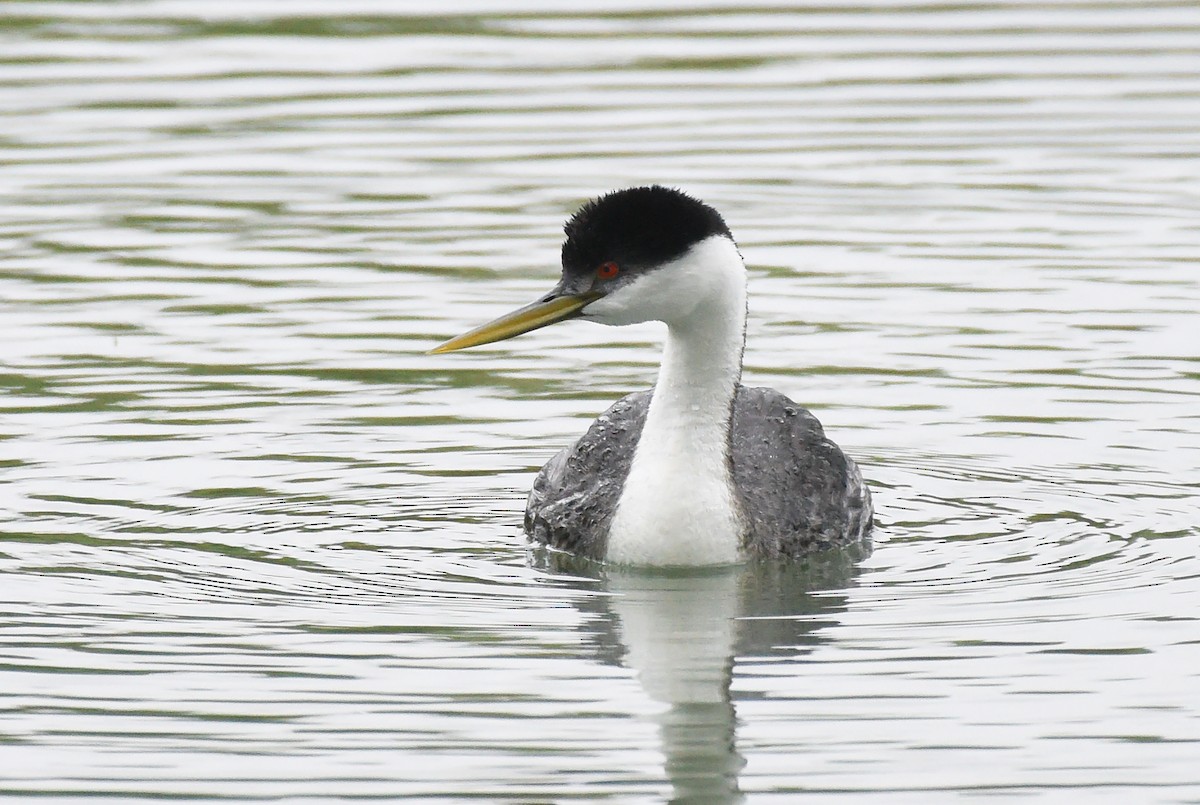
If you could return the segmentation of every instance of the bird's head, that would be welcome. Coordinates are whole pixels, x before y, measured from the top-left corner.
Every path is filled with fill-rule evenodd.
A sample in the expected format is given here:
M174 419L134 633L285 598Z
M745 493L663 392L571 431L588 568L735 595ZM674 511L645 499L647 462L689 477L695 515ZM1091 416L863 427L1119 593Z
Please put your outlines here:
M718 291L724 275L710 263L742 265L728 228L717 210L678 190L657 185L614 191L586 203L563 225L566 236L562 249L562 275L557 285L539 300L439 345L431 352L442 353L502 340L557 322L579 317L613 326L655 320L670 322L690 314L700 300Z

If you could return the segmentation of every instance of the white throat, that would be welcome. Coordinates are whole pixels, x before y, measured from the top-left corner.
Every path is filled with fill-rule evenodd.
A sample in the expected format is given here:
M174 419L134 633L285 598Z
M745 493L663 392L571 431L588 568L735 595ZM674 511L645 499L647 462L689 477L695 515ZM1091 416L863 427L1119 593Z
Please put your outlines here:
M668 333L663 360L639 444L610 528L606 560L622 564L666 566L731 564L740 561L744 525L732 484L729 431L733 399L740 379L746 320L745 268L735 245L728 237L713 236L697 244L683 256L589 306L585 317L605 322L658 319L667 323Z

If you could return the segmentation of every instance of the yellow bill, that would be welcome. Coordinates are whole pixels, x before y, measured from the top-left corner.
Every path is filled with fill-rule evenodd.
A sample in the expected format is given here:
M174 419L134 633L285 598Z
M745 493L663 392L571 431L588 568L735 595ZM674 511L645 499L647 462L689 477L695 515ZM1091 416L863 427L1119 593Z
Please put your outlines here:
M598 298L599 294L586 293L581 295L569 295L557 296L549 300L536 302L509 313L459 336L453 338L430 350L430 354L440 354L503 340L570 318L588 304Z

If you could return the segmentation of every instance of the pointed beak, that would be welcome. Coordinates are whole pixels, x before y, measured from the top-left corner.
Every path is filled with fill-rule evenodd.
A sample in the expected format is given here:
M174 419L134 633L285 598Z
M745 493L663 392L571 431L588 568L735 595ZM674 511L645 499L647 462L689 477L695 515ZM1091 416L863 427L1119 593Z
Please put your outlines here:
M599 298L602 294L590 291L580 294L560 294L557 289L542 299L518 309L445 342L430 350L429 354L440 354L503 340L577 316L584 307Z

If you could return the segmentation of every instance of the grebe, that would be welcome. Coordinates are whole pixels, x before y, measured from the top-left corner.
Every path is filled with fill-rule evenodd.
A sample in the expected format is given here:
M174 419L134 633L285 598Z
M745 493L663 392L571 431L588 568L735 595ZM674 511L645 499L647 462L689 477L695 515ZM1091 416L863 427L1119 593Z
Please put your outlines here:
M653 185L615 191L586 203L565 224L561 279L554 289L537 301L439 345L431 352L442 353L502 340L560 321L578 318L615 326L661 320L668 328L661 369L654 389L625 396L597 419L583 436L552 458L539 472L528 499L524 527L531 540L582 556L620 564L656 566L724 565L756 558L792 558L832 547L869 549L873 514L870 494L855 463L828 439L816 417L777 391L740 385L747 313L745 265L728 227L717 210L678 190Z

